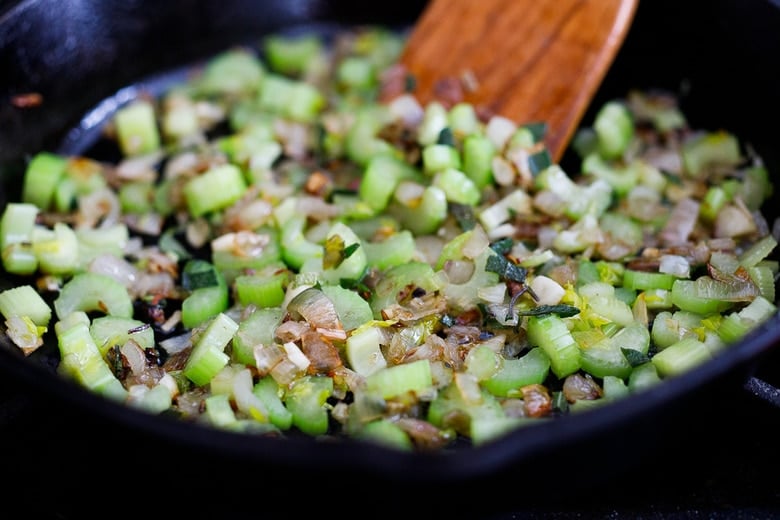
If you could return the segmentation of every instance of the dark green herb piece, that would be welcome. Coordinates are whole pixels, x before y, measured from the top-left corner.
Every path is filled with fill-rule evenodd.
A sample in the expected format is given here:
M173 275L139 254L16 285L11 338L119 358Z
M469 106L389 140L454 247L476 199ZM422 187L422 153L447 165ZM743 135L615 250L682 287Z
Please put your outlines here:
M626 359L632 367L636 367L650 361L650 357L647 355L637 350L623 347L621 347L621 351Z
M450 203L450 212L454 217L463 231L467 231L473 229L476 224L476 218L474 214L473 209L470 205L457 203Z
M511 262L502 255L492 255L488 258L484 270L497 273L501 278L521 283L525 281L527 273L527 269Z
M507 237L496 241L490 244L491 249L500 255L503 255L511 251L511 250L514 245L514 241L510 238Z
M552 160L547 149L546 148L534 154L533 154L528 157L528 161L529 169L534 176L548 167L552 164Z
M580 312L580 309L574 306L563 304L557 305L540 305L527 310L518 311L518 314L522 316L536 316L550 314L556 314L562 318L569 317L576 315Z

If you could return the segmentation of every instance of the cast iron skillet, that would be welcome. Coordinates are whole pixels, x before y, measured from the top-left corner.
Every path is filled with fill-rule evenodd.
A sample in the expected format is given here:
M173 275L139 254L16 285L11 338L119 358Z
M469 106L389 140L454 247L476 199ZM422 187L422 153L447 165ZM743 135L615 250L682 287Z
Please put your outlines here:
M740 343L699 368L648 391L603 408L522 429L481 448L462 446L437 454L402 454L359 443L296 438L281 441L226 433L141 413L107 402L52 375L57 360L51 348L24 360L13 347L0 347L0 370L9 382L37 399L39 409L50 417L50 430L30 433L25 446L48 471L61 477L111 464L129 474L133 468L142 474L205 472L212 477L229 468L251 468L259 474L317 480L320 486L344 476L412 484L469 482L498 475L523 481L517 485L528 491L561 471L561 464L597 465L600 473L623 470L662 450L666 437L696 421L729 420L717 406L719 395L740 390L764 363L771 363L780 334L780 318L775 317ZM32 0L0 3L0 157L1 171L0 206L13 197L25 159L40 149L59 150L67 134L89 110L121 88L157 74L203 58L234 43L253 43L269 31L374 23L403 27L413 23L425 3L421 1L361 2L314 0L201 0L160 2L156 0ZM645 0L639 5L634 25L592 106L626 93L629 88L661 87L679 93L693 126L734 131L762 155L771 173L780 174L777 123L780 119L777 98L780 84L773 74L780 54L780 5L770 0L715 0L704 2ZM11 97L30 92L42 94L42 106L24 109L12 106ZM160 468L138 467L140 457L164 454ZM575 161L569 154L561 161L567 170L576 171ZM778 216L776 198L765 209L771 219ZM593 108L585 114L584 123L592 122ZM70 433L67 445L59 440Z

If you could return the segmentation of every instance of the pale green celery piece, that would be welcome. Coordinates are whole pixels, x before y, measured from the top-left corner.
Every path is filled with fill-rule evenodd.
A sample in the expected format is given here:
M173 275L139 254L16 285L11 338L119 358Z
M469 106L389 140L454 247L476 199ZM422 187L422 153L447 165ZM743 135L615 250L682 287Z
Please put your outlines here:
M711 358L712 356L711 352L703 342L695 338L687 337L671 345L654 355L651 360L658 372L658 375L663 378L683 374Z
M644 300L644 302L648 309L656 311L672 309L673 305L671 298L671 291L662 289L648 289L641 292L641 296Z
M367 377L387 367L387 362L382 352L380 344L382 337L380 330L375 326L362 328L347 337L346 344L346 354L350 368L362 376Z
M263 45L264 55L270 69L277 73L295 76L304 74L308 69L313 61L317 59L324 50L321 39L313 35L290 36L278 34L274 34L265 38Z
M412 451L414 446L408 434L394 422L388 419L381 418L370 422L365 425L355 433L356 439L379 444L383 446L404 451Z
M774 187L770 178L768 170L764 165L750 167L744 170L743 175L743 179L740 186L739 193L747 208L753 211L760 210L762 204L774 193Z
M351 280L358 280L365 270L367 265L366 253L363 247L360 239L347 225L339 221L335 221L331 226L326 236L326 240L335 237L340 237L343 242L344 248L351 247L357 245L357 249L354 250L351 255L342 260L340 264L334 267L325 267L322 271L322 279L326 282L333 284L339 284L342 279Z
M437 271L443 269L447 261L452 260L459 260L465 258L463 252L463 246L473 237L476 232L476 227L458 234L444 244L437 260L434 266Z
M416 251L416 245L413 234L408 230L404 229L392 234L380 242L372 242L365 239L362 240L362 246L365 252L368 265L382 270L390 267L408 262L412 260ZM349 226L354 229L354 226Z
M90 228L86 227L79 227L75 229L76 238L78 243L78 249L79 265L81 269L86 269L90 261L99 256L105 254L110 254L117 257L122 258L126 247L130 240L130 234L127 225L123 223L117 223L111 226Z
M369 89L376 85L377 79L377 72L373 63L367 58L360 56L347 56L337 65L336 74L337 83L343 88L348 90L359 89Z
M214 317L225 311L229 305L229 289L227 283L220 273L220 282L217 286L202 287L194 290L182 301L181 310L182 325L186 328L191 329L203 324Z
M157 117L154 106L151 101L139 98L118 109L114 117L118 141L122 154L127 157L139 156L156 151L160 148L161 142L160 133L158 128Z
M431 292L441 289L433 269L428 263L420 261L411 261L411 262L394 266L384 271L376 285L369 302L371 306L375 319L382 319L381 310L396 302L400 292L406 290L410 284L427 292Z
M610 376L626 379L631 375L632 368L621 349L631 349L648 355L650 342L650 332L646 326L638 322L632 322L631 324L622 328L612 336L603 339L587 346L580 346L581 365L585 371L596 377L602 378Z
M305 82L296 82L292 86L287 105L283 107L283 115L294 121L306 123L314 123L319 113L326 107L326 101L325 97L315 86Z
M266 269L259 273L239 275L234 280L234 290L236 298L241 305L246 306L252 304L260 308L273 307L277 307L282 303L285 294L285 290L290 278L290 271L285 268L280 270L271 268L274 272L270 272Z
M573 225L566 229L561 230L553 239L553 246L558 252L566 254L573 254L581 252L591 246L595 246L599 241L600 231L597 217L589 213L584 215Z
M253 350L255 345L267 345L275 342L274 335L276 328L281 322L284 316L284 310L280 307L270 307L256 310L239 322L239 327L233 339L232 344L231 356L234 361L245 365L256 366Z
M149 389L141 397L138 401L129 401L129 403L147 412L154 414L159 414L170 408L172 404L172 398L169 389L163 385L158 384Z
M461 169L461 161L460 154L455 147L445 144L435 144L425 146L422 150L422 155L423 171L431 175L447 169Z
M629 377L627 385L630 393L635 393L649 388L661 382L661 379L655 365L651 360L645 363L637 366L635 366Z
M118 196L122 212L141 214L151 211L153 207L153 199L155 186L153 182L149 181L130 181L122 184L118 190Z
M528 339L532 346L540 346L550 358L551 371L559 378L564 378L580 369L580 353L579 348L562 318L554 314L537 316L529 316L527 326Z
M271 376L266 376L258 380L255 384L253 390L254 395L262 402L266 409L271 423L281 430L288 430L292 427L293 418L292 414L285 406L283 400L284 391Z
M625 269L623 276L623 286L629 288L641 290L656 289L671 290L676 277L670 274L657 272L640 271L631 269Z
M642 249L644 241L644 236L642 228L638 222L629 216L617 212L607 211L599 216L599 225L603 232L608 233L614 241L624 245L628 250L623 258L627 256L633 257ZM619 258L612 258L611 259L616 260ZM668 290L672 286L669 285Z
M579 220L583 215L588 214L596 216L600 216L609 208L612 203L613 197L613 188L608 182L602 179L594 179L590 182L579 186L578 192L573 196L564 210L565 215L574 220Z
M163 111L161 115L161 127L163 135L167 140L174 142L178 140L195 134L199 129L199 125L198 116L195 104L186 91L174 89L167 94L163 101Z
M333 394L333 379L325 376L303 376L292 383L285 396L285 405L292 415L292 424L304 433L315 436L327 433L329 424L329 412L327 406L327 399Z
M436 143L442 130L448 126L448 113L444 105L437 101L431 101L424 108L423 118L417 130L417 139L419 144L423 146L431 145Z
M609 101L600 108L595 117L593 128L596 132L599 154L603 157L609 159L619 158L623 154L634 137L634 123L632 115L624 103L617 101Z
M398 365L393 365L381 370L377 371L366 377L367 391L378 395L386 399L398 396L408 392L420 392L430 389L433 384L430 362L427 358Z
M332 301L340 321L346 331L350 331L373 319L373 315L369 303L355 291L343 287L339 285L333 285L323 284L321 287L322 292Z
M380 129L386 124L392 122L392 117L387 107L383 105L369 105L358 109L354 122L350 127L345 138L345 152L348 158L360 166L366 167L373 158L382 155L389 155L397 158L401 157L400 152L391 144L377 135Z
M48 327L52 314L52 310L37 290L32 285L21 285L0 291L0 313L6 318L13 316L28 317L36 325L42 327Z
M478 133L481 129L481 124L474 108L472 104L465 102L458 102L449 109L448 116L448 126L452 131L456 138L461 140L471 135Z
M493 179L492 162L497 152L491 140L485 135L479 133L469 135L464 139L462 147L462 170L480 190L492 183Z
M735 311L728 314L722 321L717 330L718 336L726 343L730 344L739 340L755 328L770 318L777 310L776 305L770 300L760 295L739 311Z
M222 273L227 284L232 284L237 276L244 272L265 270L272 266L281 264L283 260L283 253L277 231L275 229L264 227L255 231L256 233L270 236L263 249L255 254L244 254L227 249L223 250L212 250L211 261L216 269Z
M614 162L609 162L597 153L592 153L583 159L581 168L583 173L605 181L611 186L617 196L623 197L627 194L638 184L639 176L639 170L630 165L624 165Z
M401 159L391 155L378 155L367 162L358 190L359 197L377 213L384 210L390 201L394 192L401 181L407 179L414 179L420 175L416 169Z
M550 369L550 358L541 347L533 347L519 358L511 358L503 359L497 372L487 379L481 381L481 385L492 394L502 398L518 394L522 387L531 384L542 384L548 376Z
M769 265L758 265L747 268L747 270L751 278L759 288L760 295L770 301L775 301L776 295L776 285L775 274Z
M489 379L497 373L503 367L503 359L500 354L489 347L482 345L477 345L468 352L464 361L466 372L475 376L479 382Z
M258 88L265 74L265 70L262 63L254 53L245 48L235 48L223 52L213 57L205 64L201 76L194 81L195 90L200 94L208 96L225 94L230 95L246 95L255 92Z
M674 282L671 293L672 301L679 309L705 315L723 312L733 306L733 302L726 299L729 295L729 287L724 282L718 282L707 276L703 276L695 280L678 279Z
M747 268L755 266L760 262L766 259L771 252L777 247L778 241L772 234L767 234L752 244L744 251L738 257L740 265Z
M183 192L190 214L194 217L199 217L207 213L221 210L231 205L243 195L247 187L243 174L237 166L232 164L226 164L213 167L209 170L191 179L184 185Z
M474 270L469 280L462 284L448 283L443 288L443 293L448 304L457 310L464 311L476 308L480 301L478 293L481 288L492 286L499 282L499 274L485 269L489 257L496 254L492 249L487 248L474 259Z
M466 174L459 170L454 168L447 168L436 173L431 184L438 187L445 193L446 199L450 202L458 203L472 206L476 206L480 201L481 197L481 193L479 189Z
M388 212L393 216L398 219L402 226L410 231L416 236L431 234L438 230L448 215L448 205L446 193L439 187L432 185L425 187L419 204L414 207L405 206L394 199L388 208Z
M132 318L107 315L94 318L90 325L90 334L104 357L108 350L115 345L121 346L131 339L143 350L154 348L155 344L154 330L148 323Z
M282 225L281 230L280 242L281 246L281 257L287 265L294 269L300 269L306 260L313 258L321 258L323 255L323 246L309 241L304 236L303 232L306 221L304 215L297 215L292 217Z
M603 395L603 399L613 400L628 396L630 392L624 379L613 376L605 376L602 381Z
M33 204L42 210L48 210L52 204L55 188L65 174L67 159L61 155L48 152L39 152L33 156L26 168L22 188L21 202Z
M701 326L701 316L695 313L684 311L662 311L657 314L653 320L651 330L651 335L654 345L658 350L662 350L669 346L686 337L698 337L698 333L696 329Z
M39 211L38 207L31 203L18 203L10 202L6 206L0 219L0 247L2 251L2 263L6 271L13 274L26 275L33 274L38 268L38 260L31 243L34 228L35 228L37 215Z
M75 311L71 314L64 315L60 322L55 323L55 332L61 357L61 362L57 370L74 378L86 387L110 398L124 399L127 393L114 375L102 356L89 331L89 319L86 314L80 311Z
M736 167L742 160L739 142L735 136L725 131L717 131L715 132L701 132L690 136L683 141L681 149L682 160L685 171L689 176L698 177L705 174L708 169L714 167Z
M39 271L50 274L61 274L65 275L73 273L79 266L79 249L77 236L72 228L64 222L56 222L51 230L37 224L33 229L31 239L33 251L38 260Z
M235 424L237 420L230 402L230 398L228 394L216 394L208 396L204 401L205 405L205 414L210 423L218 427L226 427Z
M731 197L727 193L722 186L717 185L709 187L705 194L700 207L700 214L706 221L713 222L721 210L727 203L731 201Z
M133 314L133 303L126 287L115 279L107 275L90 272L77 273L67 282L63 286L54 302L54 307L57 317L61 319L75 311L91 312L96 311L104 314L127 318L131 318Z
M66 173L65 177L61 178L58 184L60 184L66 180L72 181L75 189L75 194L77 197L91 194L99 190L108 188L108 183L106 176L105 168L102 163L95 160L83 157L77 157L69 159L66 165ZM156 150L149 153L156 154L160 152Z
M524 190L514 190L498 201L479 212L477 218L484 228L486 232L490 232L502 224L506 223L514 214L528 214L532 213L532 199Z
M231 318L223 313L218 313L207 325L197 338L195 342L191 353L183 369L183 374L196 385L201 386L206 384L221 370L229 363L229 357L224 351L238 329L239 325Z

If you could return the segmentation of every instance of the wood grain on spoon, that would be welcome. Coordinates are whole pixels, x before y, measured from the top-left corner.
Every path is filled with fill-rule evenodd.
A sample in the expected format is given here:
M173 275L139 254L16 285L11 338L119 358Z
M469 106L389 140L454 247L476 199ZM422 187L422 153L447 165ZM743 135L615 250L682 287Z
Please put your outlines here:
M422 104L437 98L448 106L459 96L482 110L505 116L520 124L544 121L548 124L545 142L554 161L559 160L624 39L635 13L638 0L431 0L416 23L401 57L401 62L416 79L415 95Z

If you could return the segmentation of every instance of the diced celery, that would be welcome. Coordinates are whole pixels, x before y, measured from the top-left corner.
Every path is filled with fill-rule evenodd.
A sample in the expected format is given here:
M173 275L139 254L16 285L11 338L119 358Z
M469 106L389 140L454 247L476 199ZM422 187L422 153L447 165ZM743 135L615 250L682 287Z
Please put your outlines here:
M524 386L532 384L542 384L548 376L551 365L550 358L542 348L534 347L519 358L503 359L501 368L491 377L481 382L482 386L492 394L501 397L511 396Z
M329 425L329 414L327 406L327 400L333 392L333 379L325 376L304 376L294 381L287 391L285 398L285 405L292 415L292 424L301 431L310 435L322 435L327 433Z
M682 374L692 369L707 360L711 358L712 354L704 343L695 338L687 337L669 346L652 357L652 362L655 366L660 377L665 377Z
M233 335L237 332L239 325L224 313L220 313L209 322L205 329L198 337L187 360L183 369L183 374L196 385L202 386L208 384L214 376L228 364L229 356L224 353L225 348L232 339Z
M388 367L373 373L366 378L367 392L375 393L386 399L398 396L408 392L421 392L429 389L433 384L429 359L422 359L416 361Z
M122 345L129 340L133 340L143 350L154 348L155 344L154 330L150 325L139 320L125 317L107 315L94 318L90 325L90 333L103 356L113 345Z
M275 426L281 430L288 430L292 426L293 416L291 412L286 408L282 399L283 395L283 390L272 377L266 376L257 381L254 386L253 392L256 397L259 398L267 410L270 422Z
M274 343L275 329L281 322L285 312L280 307L257 309L239 322L239 327L233 339L231 354L233 360L238 363L255 366L254 349L255 345L268 345Z
M125 156L137 156L153 152L160 148L160 136L155 108L151 101L139 98L120 108L115 114L114 118L119 145L122 152Z
M363 376L368 376L387 367L387 362L380 348L381 334L377 327L364 327L349 336L346 341L346 355L350 366L354 371Z
M239 199L247 188L242 172L237 166L230 164L226 164L213 167L209 170L193 178L186 183L183 189L184 196L190 213L194 218L210 212L222 210Z
M57 317L61 319L75 311L82 311L87 312L96 311L104 314L127 318L133 317L133 302L125 286L110 276L91 272L78 273L63 286L54 302L54 307Z
M51 309L48 304L43 298L38 291L30 285L21 285L0 291L0 312L6 319L12 316L29 317L35 325L43 327L48 327L52 313Z
M357 439L379 444L383 446L410 452L413 448L412 441L407 433L395 423L387 419L379 419L365 424L355 435Z
M38 152L28 163L24 176L21 201L35 205L40 210L49 210L52 204L55 190L66 169L67 159L60 155L48 152Z
M550 359L550 368L558 378L563 378L577 371L580 367L580 350L562 318L554 314L538 316L529 316L527 329L529 341L532 345L541 347Z

